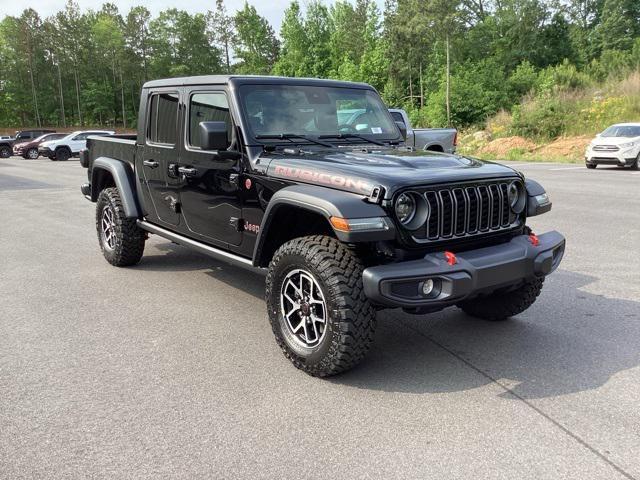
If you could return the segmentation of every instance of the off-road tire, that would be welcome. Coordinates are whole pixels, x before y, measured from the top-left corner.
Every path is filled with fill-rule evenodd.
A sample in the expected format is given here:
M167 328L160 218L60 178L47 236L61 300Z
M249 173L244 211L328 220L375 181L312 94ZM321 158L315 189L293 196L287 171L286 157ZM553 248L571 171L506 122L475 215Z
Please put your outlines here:
M12 154L12 150L10 147L6 146L2 146L1 148L0 146L0 158L9 158Z
M585 164L587 169L596 169L597 165L598 164L589 164L587 163Z
M532 280L529 280L516 289L504 292L494 293L490 295L476 298L462 303L457 306L470 316L492 321L502 321L521 313L527 309L535 302L541 291L544 281L544 277L538 277Z
M71 157L71 153L68 148L63 147L58 149L55 152L55 159L58 161L66 161Z
M363 265L360 259L350 250L336 239L326 236L317 235L297 238L286 243L277 250L270 263L266 280L266 300L270 322L277 342L287 358L298 368L312 376L323 377L335 375L350 369L364 358L373 342L376 324L375 310L364 294L362 278ZM303 269L313 275L319 286L326 303L327 317L324 336L314 348L305 349L295 345L287 336L286 326L280 299L281 289L287 275L296 269Z
M25 152L24 157L26 159L34 159L32 160L38 159L39 155L38 149L36 148L31 148Z
M105 258L110 264L120 267L133 265L139 262L143 254L146 237L145 232L137 226L136 218L126 218L120 195L116 187L102 189L97 201L96 212L96 226L99 244ZM104 209L111 208L113 215L113 229L115 237L115 244L113 248L109 248L105 243L104 237L102 233L102 224Z

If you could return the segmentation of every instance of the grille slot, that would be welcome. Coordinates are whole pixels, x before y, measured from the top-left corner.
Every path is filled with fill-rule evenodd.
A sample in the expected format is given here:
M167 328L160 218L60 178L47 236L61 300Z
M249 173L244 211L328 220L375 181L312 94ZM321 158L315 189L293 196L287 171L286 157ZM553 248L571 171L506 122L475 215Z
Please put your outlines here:
M413 232L414 239L418 241L435 241L443 239L452 239L506 230L514 227L518 217L510 210L507 196L509 181L503 182L491 182L474 185L457 185L425 191L422 193L429 206L429 214L424 225Z

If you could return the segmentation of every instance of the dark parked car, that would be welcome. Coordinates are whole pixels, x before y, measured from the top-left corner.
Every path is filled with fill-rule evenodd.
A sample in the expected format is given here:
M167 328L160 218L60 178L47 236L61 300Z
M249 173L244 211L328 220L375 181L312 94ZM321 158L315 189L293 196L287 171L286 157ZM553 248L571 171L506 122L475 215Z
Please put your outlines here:
M48 133L30 141L16 142L13 146L13 154L17 156L21 156L26 159L37 159L39 156L38 146L43 142L63 138L68 134L62 133Z
M51 133L55 133L55 130L39 129L31 129L29 130L25 130L17 131L15 137L11 140L0 140L0 158L8 158L12 155L13 149L13 144L32 140L41 136L45 134Z
M88 182L81 186L82 194L97 204L95 221L100 247L106 260L117 267L139 263L149 234L155 234L210 256L265 275L267 312L276 340L287 358L297 367L314 376L333 375L351 368L364 357L373 341L377 309L400 307L413 314L424 314L455 305L473 317L502 321L531 307L541 291L545 277L559 267L566 241L556 230L536 236L527 225L527 218L550 211L551 203L543 187L509 167L461 156L409 148L378 93L370 85L326 80L265 77L207 76L152 81L143 85L137 136L90 137L79 161L88 169ZM354 108L368 112L355 128L340 122ZM117 291L117 278L101 277L100 282L111 282ZM259 352L247 344L247 355ZM169 297L170 302L188 301Z

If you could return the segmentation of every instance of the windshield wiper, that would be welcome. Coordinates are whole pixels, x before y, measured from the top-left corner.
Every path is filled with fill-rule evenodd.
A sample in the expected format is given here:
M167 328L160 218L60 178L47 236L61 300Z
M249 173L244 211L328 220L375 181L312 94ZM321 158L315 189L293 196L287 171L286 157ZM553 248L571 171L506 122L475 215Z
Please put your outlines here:
M287 140L294 143L292 139L296 138L305 140L312 143L330 148L335 148L335 146L329 143L316 140L305 135L289 133L283 133L285 134L273 135L256 135L255 139L274 139Z
M373 144L381 146L386 146L385 144L379 141L367 138L361 135L350 133L342 133L338 134L326 135L321 135L317 138L323 139L324 138L333 138L340 139L355 138L360 139Z

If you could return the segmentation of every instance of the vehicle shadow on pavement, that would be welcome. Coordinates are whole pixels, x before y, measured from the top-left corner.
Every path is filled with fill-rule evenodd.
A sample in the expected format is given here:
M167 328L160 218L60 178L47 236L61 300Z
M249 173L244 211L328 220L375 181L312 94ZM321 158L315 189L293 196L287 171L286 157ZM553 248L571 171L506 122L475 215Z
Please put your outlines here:
M626 300L611 299L579 290L597 279L592 277L561 270L548 279L540 299L530 310L506 322L488 322L472 318L457 309L449 309L430 316L410 316L398 310L379 313L379 326L375 343L369 355L358 368L330 380L336 383L366 389L412 393L432 393L462 391L483 386L496 380L520 397L529 399L550 397L599 388L618 372L639 366L640 362L640 303ZM512 398L506 391L502 396Z
M581 290L598 278L560 270L547 279L540 298L528 311L506 322L490 322L471 318L455 307L430 315L415 316L406 314L399 309L378 312L378 327L373 348L360 366L327 381L363 389L421 394L462 391L484 386L496 380L522 398L544 398L599 388L617 373L640 365L640 302L607 298ZM261 300L264 296L264 277L214 260L171 243L153 245L165 253L158 255L146 255L136 268L154 271L173 271L202 270L208 276Z
M135 268L140 270L153 271L192 271L203 270L206 274L231 286L260 299L264 299L264 277L235 266L213 259L207 256L190 250L182 246L169 242L154 243L153 247L165 253L157 254L145 254L140 262Z

